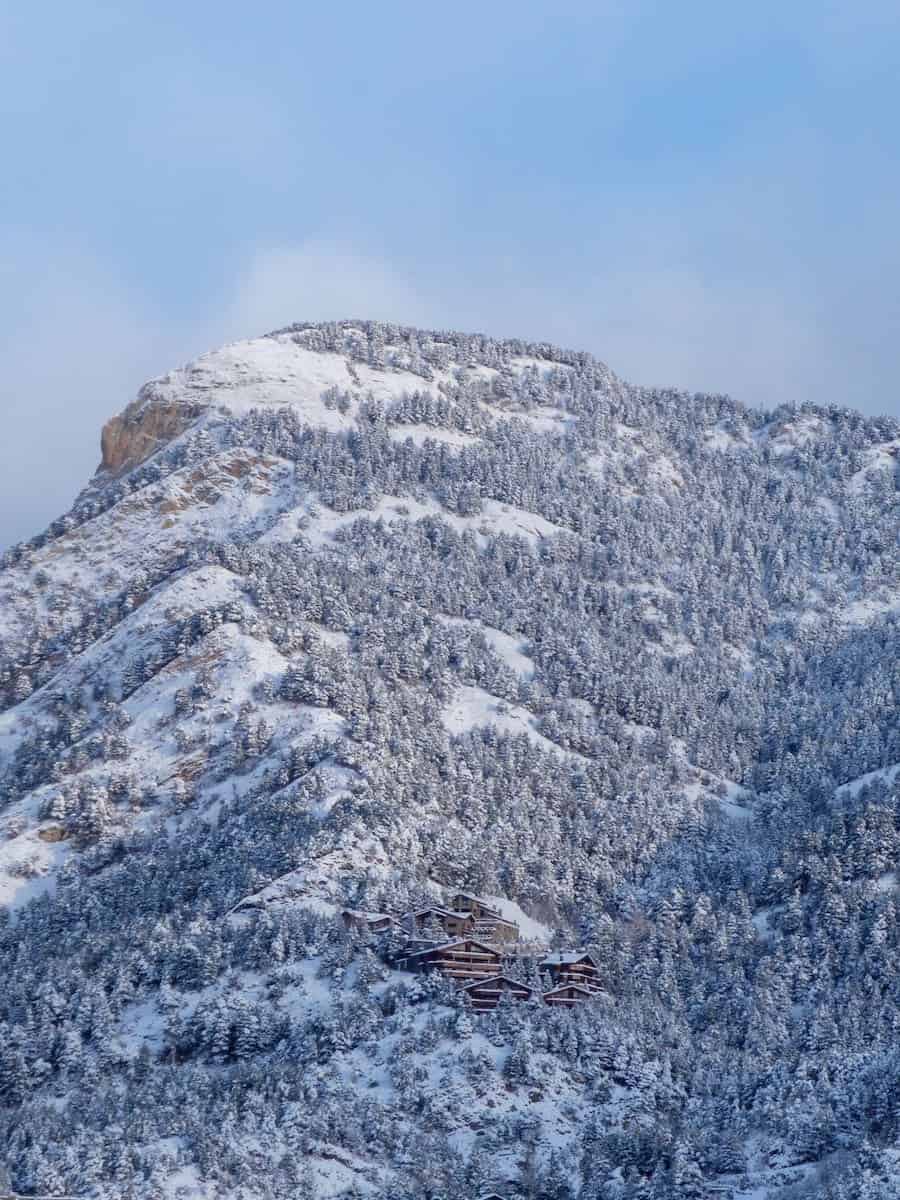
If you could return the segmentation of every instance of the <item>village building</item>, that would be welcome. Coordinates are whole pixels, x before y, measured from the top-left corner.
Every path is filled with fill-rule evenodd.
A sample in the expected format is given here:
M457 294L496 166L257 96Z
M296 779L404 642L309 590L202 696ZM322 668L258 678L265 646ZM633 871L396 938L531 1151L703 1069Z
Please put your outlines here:
M407 956L404 961L406 969L415 972L438 971L448 978L462 982L488 978L500 974L501 954L497 949L473 938L462 938L421 950Z
M543 994L544 1003L551 1006L571 1007L590 999L595 994L579 984L565 983Z
M401 920L402 926L411 937L422 937L430 929L441 930L448 938L457 938L474 933L476 921L473 915L464 911L455 911L435 905L413 912L405 914Z
M572 984L580 986L589 992L600 991L600 985L598 967L591 955L581 951L572 951L553 954L545 958L539 965L539 969L549 975L554 987L564 984Z
M469 893L460 891L454 894L450 900L451 907L457 912L470 914L474 919L475 923L472 931L476 937L490 941L502 943L515 942L519 940L519 928L517 924L505 918L483 899Z
M462 989L468 996L475 1011L490 1011L496 1007L503 995L514 1001L521 1002L530 1000L533 994L533 989L520 981L503 975L494 975L487 978L477 980L466 985Z
M349 909L344 909L341 914L342 920L347 928L375 934L380 934L397 925L396 919L388 914L367 912Z
M476 918L489 917L500 917L499 911L488 905L484 899L463 891L459 891L450 897L449 906L458 911L470 913Z
M519 928L517 924L502 917L485 917L476 919L473 931L476 937L496 943L513 943L519 941Z

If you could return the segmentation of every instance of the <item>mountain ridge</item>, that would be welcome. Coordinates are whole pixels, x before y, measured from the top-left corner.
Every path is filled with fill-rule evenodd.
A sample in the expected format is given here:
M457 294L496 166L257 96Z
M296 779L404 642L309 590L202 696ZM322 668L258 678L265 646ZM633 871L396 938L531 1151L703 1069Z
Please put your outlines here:
M0 593L0 964L13 982L0 1008L0 1127L19 1191L71 1189L195 1195L467 1196L495 1185L514 1196L595 1197L796 1194L850 1196L864 1175L873 1194L890 1175L897 1136L890 1096L895 896L889 864L899 846L897 789L898 423L810 405L764 414L728 399L631 387L590 356L536 344L357 321L298 325L222 349L149 383L104 432L104 463L66 516L2 557ZM340 925L341 907L398 913L458 885L490 895L548 928L556 946L588 945L601 961L606 997L572 1014L520 1011L470 1018L457 995L398 971L389 949ZM410 1154L410 1138L424 1139L436 1166L429 1181ZM261 1128L276 1146L255 1179ZM236 1097L245 1086L256 1108L242 1126ZM126 1160L102 1129L127 1127ZM869 1050L853 1042L864 1005ZM380 1147L355 1121L361 1103Z
M350 427L337 411L321 407L316 401L328 389L341 388L357 396L370 395L376 400L390 401L429 385L436 388L451 381L450 370L494 370L474 361L468 364L451 361L445 337L477 342L488 341L483 336L395 327L400 338L425 340L425 358L417 350L398 350L380 341L370 347L364 328L372 322L341 321L326 327L340 329L345 343L338 349L320 350L317 324L294 324L253 339L233 342L199 356L183 366L147 382L124 413L112 417L103 429L101 470L119 471L127 465L136 466L158 448L157 438L174 439L207 408L215 407L238 413L257 406L293 406L317 424L336 430ZM497 343L497 359L508 371L576 359L594 362L590 355L556 350L546 344L534 345L511 340ZM139 444L134 453L122 455L118 443L123 433L131 433ZM559 356L545 361L535 355L542 353ZM613 378L605 364L595 363L597 367ZM153 424L143 434L144 420Z

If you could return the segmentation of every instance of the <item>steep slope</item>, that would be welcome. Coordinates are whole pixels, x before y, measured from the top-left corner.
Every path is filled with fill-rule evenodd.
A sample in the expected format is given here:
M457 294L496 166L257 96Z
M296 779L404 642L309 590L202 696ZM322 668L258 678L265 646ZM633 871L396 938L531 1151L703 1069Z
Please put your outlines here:
M747 411L727 398L633 389L588 355L524 343L352 322L295 327L215 352L150 384L104 431L102 468L71 510L43 535L6 553L0 578L0 903L9 915L0 954L10 985L0 1003L0 1098L12 1181L20 1191L220 1195L468 1195L493 1185L523 1196L700 1196L706 1180L739 1196L808 1185L813 1195L852 1195L890 1171L900 1112L892 1097L897 899L888 868L899 844L897 799L900 577L897 424L840 410ZM534 1005L473 1018L452 989L407 975L334 916L340 906L396 913L460 884L513 904L560 946L589 943L601 964L606 997L569 1014Z

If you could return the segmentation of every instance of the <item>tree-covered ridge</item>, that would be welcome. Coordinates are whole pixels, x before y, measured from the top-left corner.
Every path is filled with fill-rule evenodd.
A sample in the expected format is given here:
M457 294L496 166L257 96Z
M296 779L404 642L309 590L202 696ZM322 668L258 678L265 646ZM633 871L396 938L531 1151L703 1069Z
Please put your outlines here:
M208 1195L467 1197L495 1188L508 1195L600 1197L750 1195L889 1196L900 1118L896 1090L898 733L900 576L897 423L811 405L764 414L718 398L631 388L589 356L523 343L352 322L280 330L269 339L286 364L311 353L348 378L313 395L234 410L226 385L185 433L123 477L99 476L62 520L4 557L0 740L0 915L0 1127L15 1188L24 1193L171 1194L178 1180ZM457 885L508 898L557 931L558 944L588 944L601 962L606 998L565 1015L528 1004L473 1017L446 988L393 971L389 951L345 930L331 914L341 905L394 912ZM168 402L198 374L189 368L145 394Z

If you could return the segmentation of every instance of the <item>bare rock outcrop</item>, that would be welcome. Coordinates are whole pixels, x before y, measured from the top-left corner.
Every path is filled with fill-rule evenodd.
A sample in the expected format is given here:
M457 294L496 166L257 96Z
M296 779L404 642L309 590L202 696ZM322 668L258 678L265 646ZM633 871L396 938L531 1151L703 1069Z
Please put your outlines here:
M204 409L202 404L185 402L155 395L151 384L142 389L134 401L121 413L111 418L103 428L101 436L102 459L98 471L117 474L137 466L162 447L185 431Z

